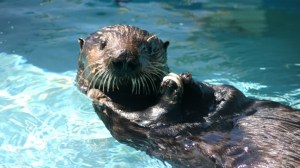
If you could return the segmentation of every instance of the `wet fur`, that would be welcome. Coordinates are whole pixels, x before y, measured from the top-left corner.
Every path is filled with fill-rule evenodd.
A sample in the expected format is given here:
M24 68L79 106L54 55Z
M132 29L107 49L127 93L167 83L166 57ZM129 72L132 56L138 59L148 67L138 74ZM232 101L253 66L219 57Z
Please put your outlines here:
M112 98L104 91L96 87L88 88L89 84L82 72L86 66L79 60L79 69L77 79L79 88L90 97L93 99L93 105L96 112L113 136L119 141L160 159L168 162L175 167L299 167L300 163L300 111L276 102L257 100L245 97L244 94L232 86L224 85L213 85L201 82L194 81L191 74L187 73L179 74L178 79L184 84L180 86L173 80L163 80L162 77L156 86L161 92L145 96L144 94L138 95L131 93L132 99L123 99L122 92L119 96L117 90ZM143 105L137 107L133 107L137 100ZM114 96L122 98L115 101ZM122 101L129 101L129 103L119 103ZM124 96L128 98L128 91Z

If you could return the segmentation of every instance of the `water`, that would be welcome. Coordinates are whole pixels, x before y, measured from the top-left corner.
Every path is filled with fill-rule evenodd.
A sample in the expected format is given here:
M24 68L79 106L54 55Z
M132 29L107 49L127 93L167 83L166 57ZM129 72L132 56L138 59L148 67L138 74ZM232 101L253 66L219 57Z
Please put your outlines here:
M192 71L196 79L213 83L224 83L231 84L242 90L247 96L278 101L300 109L300 3L296 0L283 1L277 0L248 0L238 1L210 0L154 1L140 0L124 2L117 4L111 1L89 0L85 1L77 0L44 0L40 1L0 0L0 63L0 163L0 167L168 167L171 166L114 140L93 111L90 100L76 90L74 83L77 65L78 46L76 42L78 37L84 37L104 26L120 23L133 25L146 29L171 42L169 49L169 65L174 72Z

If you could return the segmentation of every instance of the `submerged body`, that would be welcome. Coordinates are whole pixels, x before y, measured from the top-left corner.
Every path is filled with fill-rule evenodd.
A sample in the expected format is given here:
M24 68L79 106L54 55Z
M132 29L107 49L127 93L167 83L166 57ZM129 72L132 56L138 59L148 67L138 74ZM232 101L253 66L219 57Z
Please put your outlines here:
M93 99L93 105L96 112L113 136L119 141L129 145L150 155L169 162L173 167L296 167L300 165L300 111L276 102L255 100L246 97L234 87L226 85L215 85L194 81L190 73L185 73L178 75L169 72L166 53L169 42L160 41L156 36L138 28L130 26L117 25L104 28L93 34L86 39L79 39L80 46L79 65L77 80L79 89Z

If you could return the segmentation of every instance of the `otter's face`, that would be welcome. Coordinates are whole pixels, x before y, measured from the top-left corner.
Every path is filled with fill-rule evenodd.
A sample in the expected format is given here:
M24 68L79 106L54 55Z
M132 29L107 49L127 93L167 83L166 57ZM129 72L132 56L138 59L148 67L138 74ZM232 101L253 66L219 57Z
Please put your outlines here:
M167 60L167 49L169 42L163 42L154 35L144 30L135 27L122 25L117 25L115 26L106 27L92 34L84 40L82 39L79 40L80 46L80 50L79 63L84 69L82 73L84 79L87 80L88 85L88 89L95 88L99 89L103 92L107 92L116 91L122 88L130 89L131 93L136 94L145 94L157 92L159 84L166 73L168 73Z

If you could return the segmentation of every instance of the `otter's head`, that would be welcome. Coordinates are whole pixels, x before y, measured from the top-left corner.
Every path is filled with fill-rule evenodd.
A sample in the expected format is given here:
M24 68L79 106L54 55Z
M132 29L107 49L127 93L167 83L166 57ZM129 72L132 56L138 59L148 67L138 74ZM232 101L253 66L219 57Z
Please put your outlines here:
M100 89L102 92L107 93L123 90L130 91L131 94L152 94L157 92L159 84L162 80L163 76L168 73L167 58L167 49L169 42L164 42L151 33L133 26L118 25L106 27L92 34L84 40L85 39L79 39L80 50L79 61L79 67L77 79L78 85L85 85L80 87L81 89L86 91L92 88Z

